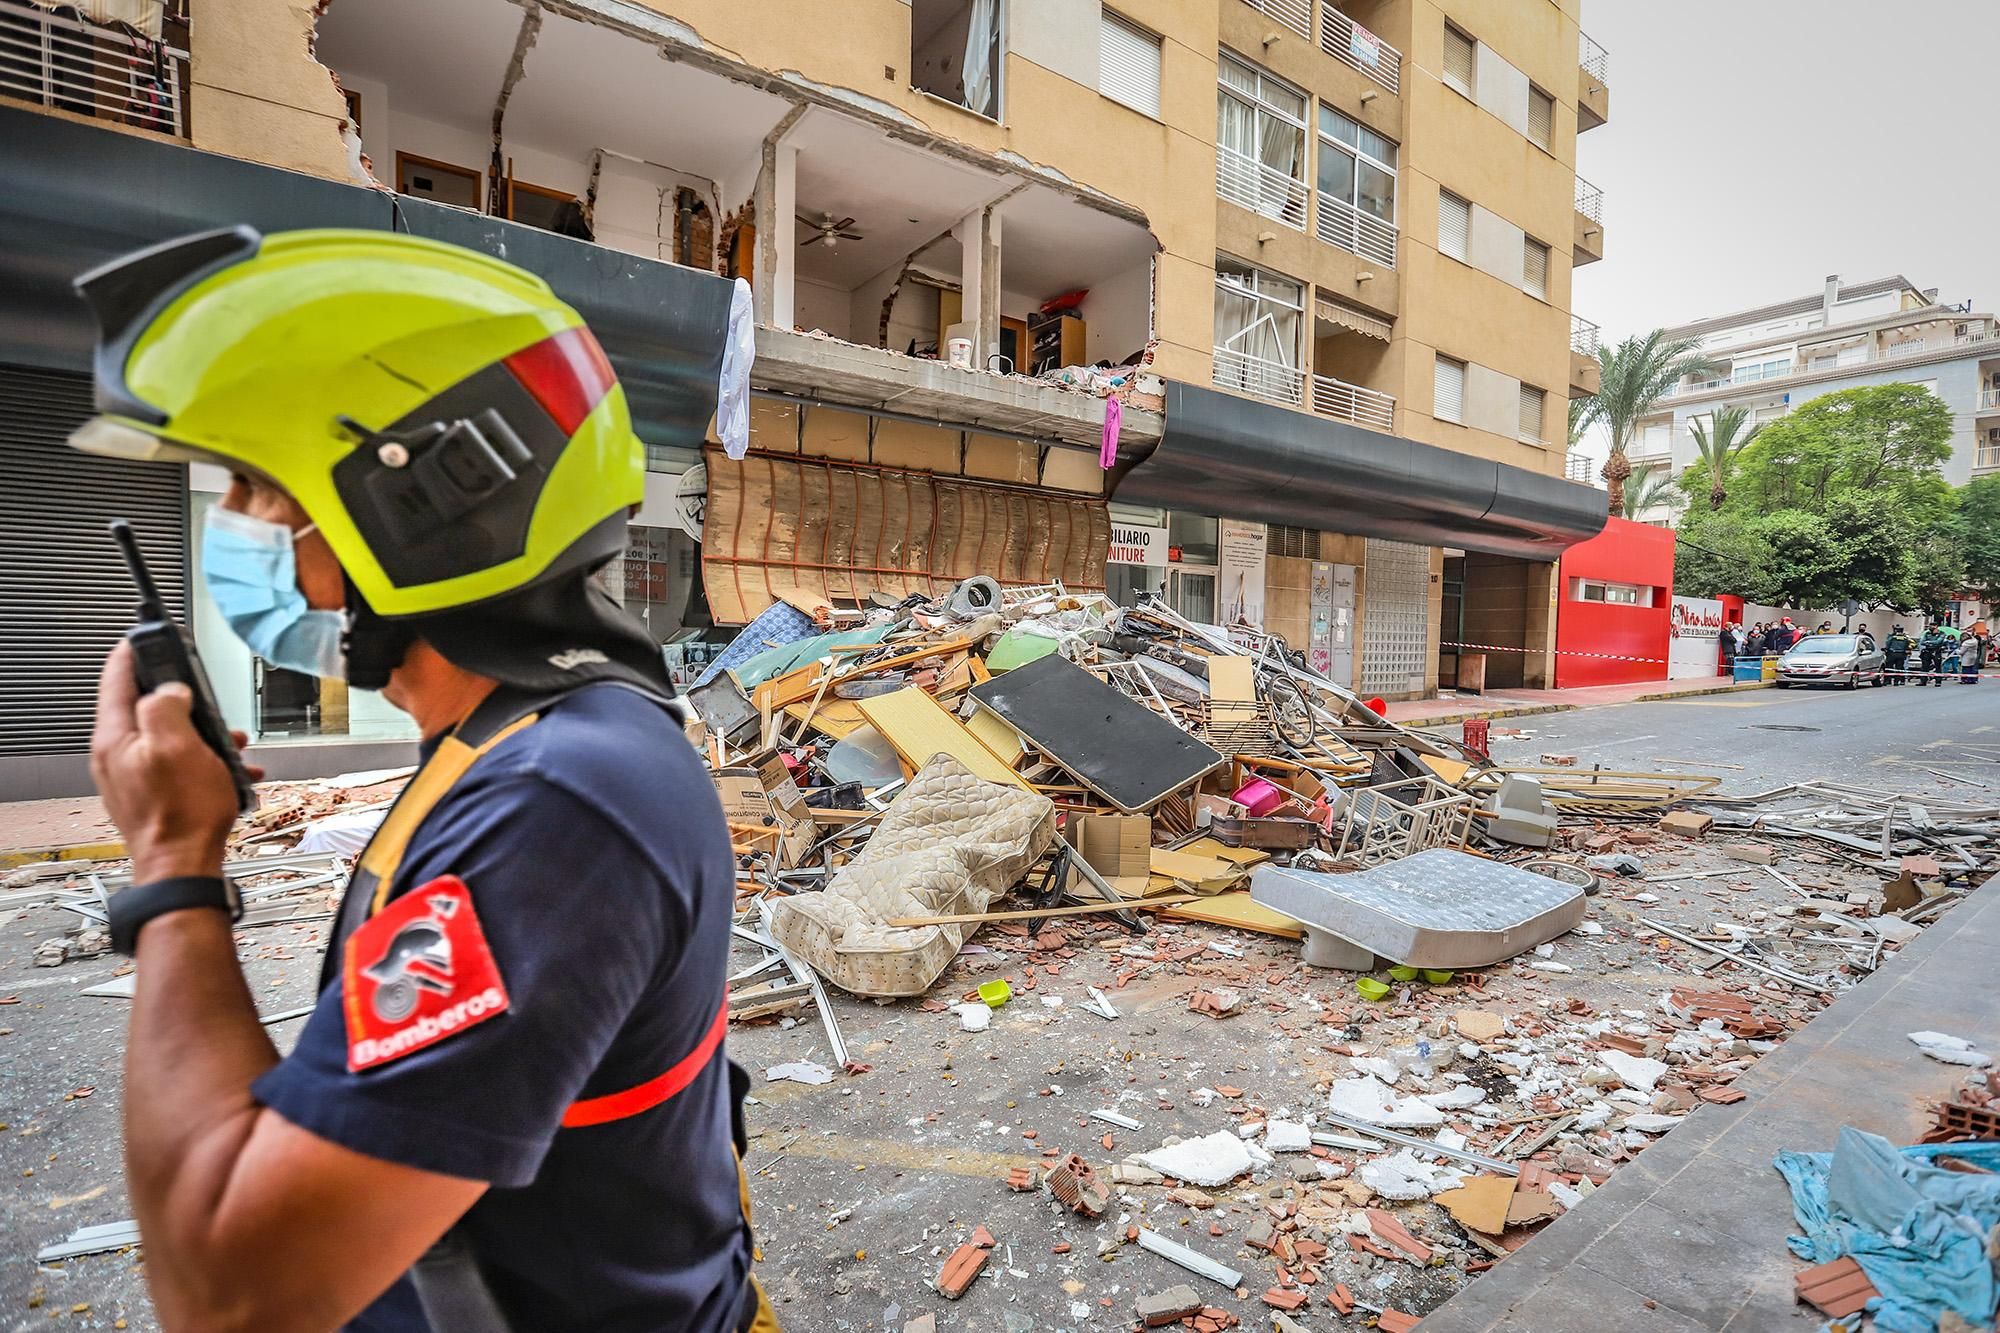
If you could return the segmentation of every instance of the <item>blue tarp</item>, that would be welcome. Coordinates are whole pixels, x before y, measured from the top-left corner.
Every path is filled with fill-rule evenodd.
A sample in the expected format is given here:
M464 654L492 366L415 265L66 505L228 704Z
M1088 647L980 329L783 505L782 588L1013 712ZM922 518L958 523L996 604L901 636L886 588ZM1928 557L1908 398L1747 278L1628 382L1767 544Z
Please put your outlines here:
M1773 1163L1790 1185L1797 1220L1807 1234L1787 1239L1793 1252L1817 1264L1851 1254L1882 1296L1869 1309L1878 1327L1893 1333L1933 1333L1946 1308L1981 1328L1992 1321L2000 1295L1986 1250L1987 1237L2000 1222L2000 1174L1966 1174L1931 1165L1936 1158L1949 1157L2000 1173L2000 1141L1897 1148L1879 1136L1843 1126L1834 1153L1779 1152Z

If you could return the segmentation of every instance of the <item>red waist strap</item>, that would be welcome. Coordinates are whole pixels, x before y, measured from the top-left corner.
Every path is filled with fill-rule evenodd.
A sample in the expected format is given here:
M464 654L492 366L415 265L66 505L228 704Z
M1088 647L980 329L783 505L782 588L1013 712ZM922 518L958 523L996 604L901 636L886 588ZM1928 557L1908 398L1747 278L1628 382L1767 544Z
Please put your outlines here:
M624 1091L576 1101L566 1110L561 1123L563 1128L587 1127L634 1116L658 1106L683 1091L700 1073L721 1046L728 1026L728 1007L726 997L710 1028L695 1049L660 1075Z

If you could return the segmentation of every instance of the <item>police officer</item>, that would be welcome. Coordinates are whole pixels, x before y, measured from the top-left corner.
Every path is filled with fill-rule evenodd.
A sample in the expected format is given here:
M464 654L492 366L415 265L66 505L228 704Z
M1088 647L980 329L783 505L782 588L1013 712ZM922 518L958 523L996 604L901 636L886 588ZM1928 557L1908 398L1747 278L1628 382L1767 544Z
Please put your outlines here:
M1890 684L1899 686L1905 683L1908 656L1914 644L1903 626L1897 623L1884 641L1885 664L1890 677Z
M238 968L222 854L237 810L225 766L197 739L180 686L139 697L122 646L102 677L92 771L133 856L134 884L110 902L114 942L143 958L131 1018L125 1093L128 1179L158 1316L166 1329L775 1329L750 1273L751 1244L739 1166L741 1074L721 1054L734 862L717 798L680 725L657 647L590 579L624 547L628 510L641 499L645 461L612 370L582 320L536 277L488 257L400 234L318 231L262 236L240 227L155 246L78 280L100 320L96 417L72 441L91 452L220 463L235 478L203 533L201 571L222 617L269 664L379 691L416 721L425 760L358 863L325 960L319 1000L288 1057L272 1048Z

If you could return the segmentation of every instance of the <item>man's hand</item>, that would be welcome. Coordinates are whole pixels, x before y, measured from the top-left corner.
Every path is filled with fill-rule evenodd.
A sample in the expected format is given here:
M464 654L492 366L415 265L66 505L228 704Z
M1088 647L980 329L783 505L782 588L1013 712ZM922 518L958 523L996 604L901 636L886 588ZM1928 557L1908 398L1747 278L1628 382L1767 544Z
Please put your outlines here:
M93 779L111 818L126 839L136 884L169 877L220 874L227 838L238 814L237 793L226 765L202 740L191 724L192 695L185 685L171 683L143 697L138 691L129 644L121 641L108 657L101 677L90 764Z

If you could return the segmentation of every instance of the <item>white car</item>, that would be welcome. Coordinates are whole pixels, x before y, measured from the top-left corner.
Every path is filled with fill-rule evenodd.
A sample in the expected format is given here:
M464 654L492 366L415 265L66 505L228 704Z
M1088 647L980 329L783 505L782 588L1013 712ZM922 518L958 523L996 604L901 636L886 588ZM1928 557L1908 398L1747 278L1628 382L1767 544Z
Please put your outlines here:
M1868 633L1813 635L1803 639L1780 657L1777 664L1775 684L1781 688L1794 684L1838 684L1854 689L1865 679L1878 686L1886 684L1885 656Z

